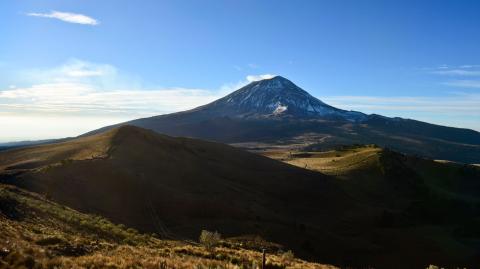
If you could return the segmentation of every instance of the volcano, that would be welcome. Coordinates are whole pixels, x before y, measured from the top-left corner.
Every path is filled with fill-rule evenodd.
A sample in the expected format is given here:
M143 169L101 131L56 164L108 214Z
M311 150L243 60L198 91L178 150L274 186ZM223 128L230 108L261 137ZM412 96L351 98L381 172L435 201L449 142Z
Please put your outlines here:
M235 118L252 119L279 117L308 118L318 118L318 117L335 119L353 121L360 121L366 118L365 114L358 112L342 110L328 105L308 93L287 79L280 76L272 78L254 82L214 102L193 110L197 112L206 112L218 116L226 116Z
M396 117L392 118L374 114L368 115L360 112L343 110L329 105L314 97L284 77L277 76L273 78L253 82L226 96L211 103L186 111L138 119L117 125L105 127L85 135L98 133L122 125L132 125L156 131L167 135L197 138L232 144L260 143L283 144L304 144L311 148L326 150L341 145L360 144L376 144L380 146L390 148L403 153L419 155L426 158L448 160L467 163L480 163L480 133L472 130L435 125L424 122Z

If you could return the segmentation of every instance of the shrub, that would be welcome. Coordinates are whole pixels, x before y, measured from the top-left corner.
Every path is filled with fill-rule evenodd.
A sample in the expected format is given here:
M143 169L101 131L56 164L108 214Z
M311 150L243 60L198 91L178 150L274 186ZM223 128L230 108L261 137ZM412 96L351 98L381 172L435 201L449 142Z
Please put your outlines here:
M220 242L221 238L221 234L215 231L216 232L211 232L206 230L202 230L201 235L200 233L199 241L208 251L212 251Z
M288 251L283 253L281 257L284 262L289 263L293 262L293 261L295 257L294 258L294 253L290 250Z

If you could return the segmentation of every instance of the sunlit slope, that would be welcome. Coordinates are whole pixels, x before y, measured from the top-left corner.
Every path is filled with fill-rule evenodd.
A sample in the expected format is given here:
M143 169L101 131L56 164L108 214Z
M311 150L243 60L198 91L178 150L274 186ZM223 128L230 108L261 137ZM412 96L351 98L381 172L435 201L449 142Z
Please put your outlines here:
M275 150L265 151L263 155L300 167L330 175L345 181L344 185L354 185L358 182L362 189L374 184L386 184L389 177L403 178L403 183L424 183L428 190L452 199L458 198L468 201L476 202L480 201L478 194L480 190L480 169L474 165L467 165L450 162L430 160L398 153L387 149L383 149L373 145L365 146L346 146L335 150L319 152Z
M272 150L264 152L263 155L275 159L300 167L320 172L331 175L338 176L347 175L353 171L371 167L378 163L379 158L380 148L373 146L368 146L364 147L352 147L342 150L334 150L322 152L316 152L276 150Z
M64 142L50 144L10 150L0 154L0 170L13 170L39 168L45 167L47 165L57 164L66 160L85 160L97 158L101 158L107 156L109 150L111 145L111 139L118 131L116 128L107 132Z

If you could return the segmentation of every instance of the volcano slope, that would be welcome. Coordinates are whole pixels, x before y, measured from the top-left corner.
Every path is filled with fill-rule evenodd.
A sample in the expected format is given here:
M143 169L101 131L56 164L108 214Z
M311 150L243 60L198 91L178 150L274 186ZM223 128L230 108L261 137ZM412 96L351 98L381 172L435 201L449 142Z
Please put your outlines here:
M467 225L467 220L475 220L470 210L475 203L456 205L466 213L454 216L452 207L448 209L445 223L433 223L422 217L422 211L431 208L448 208L443 204L425 204L421 197L426 193L423 185L402 166L394 165L387 171L394 176L385 187L370 190L340 184L336 178L283 163L226 145L185 138L174 138L132 126L124 126L101 133L64 142L0 152L1 181L43 194L50 199L86 213L93 213L144 232L154 232L164 238L177 239L196 238L202 229L217 230L227 236L255 234L294 250L298 256L338 265L373 266L380 268L422 267L431 263L460 266L471 265L478 261L478 251L473 247L476 229ZM460 234L459 227L466 227L467 235ZM474 240L468 244L463 242L463 238ZM459 237L450 236L455 232Z
M369 115L355 111L347 111L333 107L316 98L287 79L279 76L273 78L253 82L237 90L226 96L208 104L186 111L133 120L122 124L132 125L153 130L159 133L175 136L199 138L232 144L245 143L291 144L302 143L315 144L318 149L331 149L338 145L359 144L375 144L409 154L416 154L427 158L447 160L469 163L480 163L480 133L473 130L441 126L424 122L396 117L392 118L374 114ZM89 134L99 133L119 125L105 127L91 132Z

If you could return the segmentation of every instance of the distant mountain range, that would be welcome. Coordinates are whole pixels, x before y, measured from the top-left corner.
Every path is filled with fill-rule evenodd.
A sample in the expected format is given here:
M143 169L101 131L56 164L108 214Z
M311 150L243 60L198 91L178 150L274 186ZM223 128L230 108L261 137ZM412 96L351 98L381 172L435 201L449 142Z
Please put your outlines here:
M58 142L67 141L73 138L63 138L59 139L54 139L36 140L32 140L18 141L12 142L0 143L0 151L17 148L29 146L30 146L53 143Z
M327 149L338 145L359 144L375 144L409 154L417 154L427 158L448 160L469 163L480 163L480 133L473 130L440 126L410 119L392 118L374 114L370 115L359 112L342 110L326 104L303 90L287 79L280 76L274 78L253 82L234 92L209 104L187 111L139 119L112 126L108 126L91 132L85 135L98 133L122 125L132 125L153 130L157 132L175 136L193 137L227 143L257 142L274 143L291 143L298 140L318 149Z

